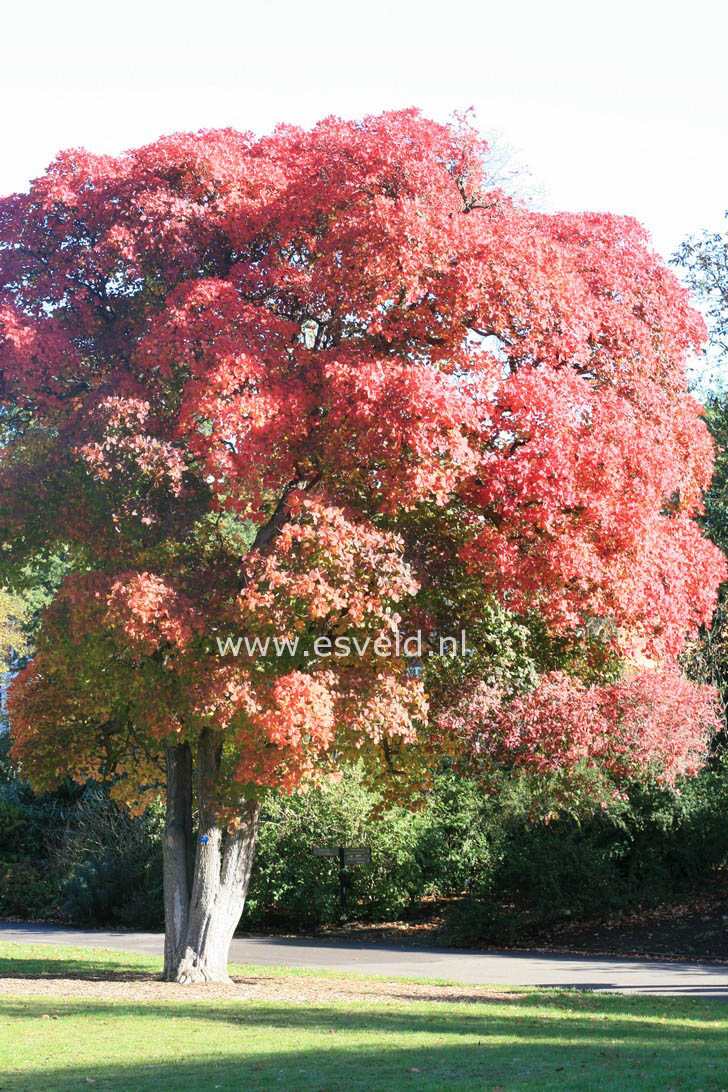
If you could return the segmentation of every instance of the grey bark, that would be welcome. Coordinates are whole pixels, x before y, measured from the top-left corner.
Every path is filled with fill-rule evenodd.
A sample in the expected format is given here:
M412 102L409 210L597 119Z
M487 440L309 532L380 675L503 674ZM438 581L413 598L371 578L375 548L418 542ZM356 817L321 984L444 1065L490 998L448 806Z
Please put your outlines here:
M165 979L182 983L213 981L228 981L227 962L230 944L244 907L252 867L259 816L259 804L252 800L241 800L234 830L223 830L216 807L216 798L222 750L221 736L205 728L200 735L197 758L199 829L191 887L185 906L183 931L178 930L178 920L167 917L165 950L169 947L171 958L165 961ZM179 881L172 881L172 890L167 897L167 868L165 868L165 909L177 910L173 892L181 888Z
M167 795L163 851L163 868L165 925L164 978L168 980L173 977L174 970L183 954L187 932L192 881L191 853L192 841L191 827L192 819L192 758L189 745L184 744L166 747Z

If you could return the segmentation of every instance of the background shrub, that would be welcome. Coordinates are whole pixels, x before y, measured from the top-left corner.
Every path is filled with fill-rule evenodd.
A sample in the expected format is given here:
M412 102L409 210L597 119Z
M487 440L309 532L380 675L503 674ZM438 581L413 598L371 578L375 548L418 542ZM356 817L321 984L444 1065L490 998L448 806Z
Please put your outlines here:
M422 812L384 805L380 795L366 788L356 767L338 783L290 797L271 795L264 806L249 898L241 927L311 930L341 920L338 861L314 856L313 848L324 845L371 846L372 865L350 869L348 917L360 921L390 920L421 911L423 898L449 899L450 911L438 939L451 945L511 944L528 939L529 931L561 920L638 909L702 890L728 861L728 762L719 757L697 777L682 781L676 794L653 784L631 786L625 799L607 811L581 806L578 812L542 819L549 786L504 776L493 794L445 769L440 774ZM56 793L36 797L4 761L0 738L0 917L157 929L163 922L161 843L163 816L160 804L134 820L116 807L100 786L63 785Z
M470 889L477 898L453 907L438 939L456 945L481 942L511 944L531 929L571 917L596 917L611 913L632 911L700 891L728 860L728 766L722 758L696 777L683 780L676 794L652 783L632 786L625 801L609 811L599 809L581 820L568 815L548 822L535 822L522 807L512 806L502 811L498 831L499 859L485 859ZM492 797L481 805L487 811L495 806Z
M163 922L161 851L162 811L158 805L136 820L119 809L100 786L81 787L68 781L55 792L36 796L28 785L20 780L7 761L7 735L0 737L0 918L28 920L58 920L101 925L113 922L141 928L158 928Z
M132 818L112 801L98 787L85 792L68 821L54 854L58 870L63 873L61 913L66 919L97 924L117 923L140 928L161 928L164 920L162 880L162 847L163 811L158 803L140 817Z
M424 878L418 855L420 817L402 808L381 809L381 797L365 788L358 771L354 768L340 782L293 796L271 796L264 805L250 890L243 923L253 927L270 922L308 929L340 920L340 869L336 859L315 857L312 849L317 846L371 846L371 867L355 866L348 871L348 916L366 921L397 916L424 892Z

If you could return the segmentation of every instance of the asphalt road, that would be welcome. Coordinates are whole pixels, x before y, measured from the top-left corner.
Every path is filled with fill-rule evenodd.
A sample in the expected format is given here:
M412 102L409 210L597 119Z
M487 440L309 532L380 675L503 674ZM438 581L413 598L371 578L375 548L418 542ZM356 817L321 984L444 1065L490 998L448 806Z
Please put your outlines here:
M654 959L636 959L554 954L536 951L502 952L471 951L322 940L258 937L233 939L230 961L258 965L283 965L379 975L446 979L466 984L523 985L547 987L573 987L601 991L616 991L624 993L718 998L728 1000L728 964L702 964ZM159 954L163 948L163 935L152 933L79 930L32 924L0 923L0 942L86 946Z

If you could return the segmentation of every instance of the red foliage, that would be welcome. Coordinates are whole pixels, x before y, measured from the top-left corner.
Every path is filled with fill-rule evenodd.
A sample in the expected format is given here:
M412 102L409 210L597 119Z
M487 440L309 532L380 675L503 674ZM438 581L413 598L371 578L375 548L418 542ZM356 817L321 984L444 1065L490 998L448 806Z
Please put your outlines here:
M702 763L710 737L721 725L713 688L691 684L674 665L640 671L612 685L587 685L558 671L544 676L535 690L506 702L498 690L479 682L461 696L457 705L440 715L439 729L455 736L478 763L506 765L537 774L552 773L584 763L618 779L640 775L651 768L658 779L672 784L678 775L695 773Z
M196 629L202 629L204 622L200 610L187 601L164 579L151 573L141 572L117 577L112 584L107 599L106 620L110 626L120 626L131 647L136 647L150 654L163 646L184 649L192 638Z
M514 613L539 613L553 634L574 637L595 617L610 625L618 649L673 657L690 631L709 620L725 563L694 523L712 467L711 442L685 382L685 359L702 342L703 323L634 220L602 214L538 214L489 185L487 147L467 125L439 126L410 109L352 123L329 117L309 132L286 126L261 139L227 130L174 135L116 158L64 151L28 191L0 201L0 398L18 424L0 467L5 534L35 551L70 543L81 568L98 572L98 588L72 602L64 589L68 624L110 645L117 662L144 663L156 690L146 703L102 702L111 725L132 716L153 744L166 730L194 735L206 716L228 734L238 779L291 786L327 756L387 735L410 740L424 711L422 687L396 663L220 664L204 638L233 624L324 633L351 626L384 633L417 589L414 562L391 528L398 514L429 502L457 507L465 531L459 558L488 591ZM30 766L33 740L58 728L53 695L69 684L95 710L98 677L77 688L78 652L44 644L35 667L15 684L15 747ZM221 531L226 517L261 528L255 550ZM29 695L47 680L47 716Z

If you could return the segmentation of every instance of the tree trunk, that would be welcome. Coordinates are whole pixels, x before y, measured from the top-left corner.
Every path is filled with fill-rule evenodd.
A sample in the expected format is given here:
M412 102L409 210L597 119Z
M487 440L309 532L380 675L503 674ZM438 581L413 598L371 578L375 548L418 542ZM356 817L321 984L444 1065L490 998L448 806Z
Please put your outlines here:
M192 882L192 862L191 858L192 840L192 758L189 746L185 744L166 747L167 792L166 813L163 847L163 870L165 925L164 978L170 980L183 954L187 933Z
M165 980L183 983L213 981L228 981L227 963L230 944L244 907L252 866L259 815L259 803L251 800L241 801L235 830L227 831L222 828L216 808L216 797L222 749L220 736L206 728L201 734L198 747L198 791L199 831L191 889L185 904L183 932L178 931L176 918L169 919L176 909L174 891L167 892L167 877L173 870L165 867L165 909L166 913ZM165 854L172 848L165 838Z

